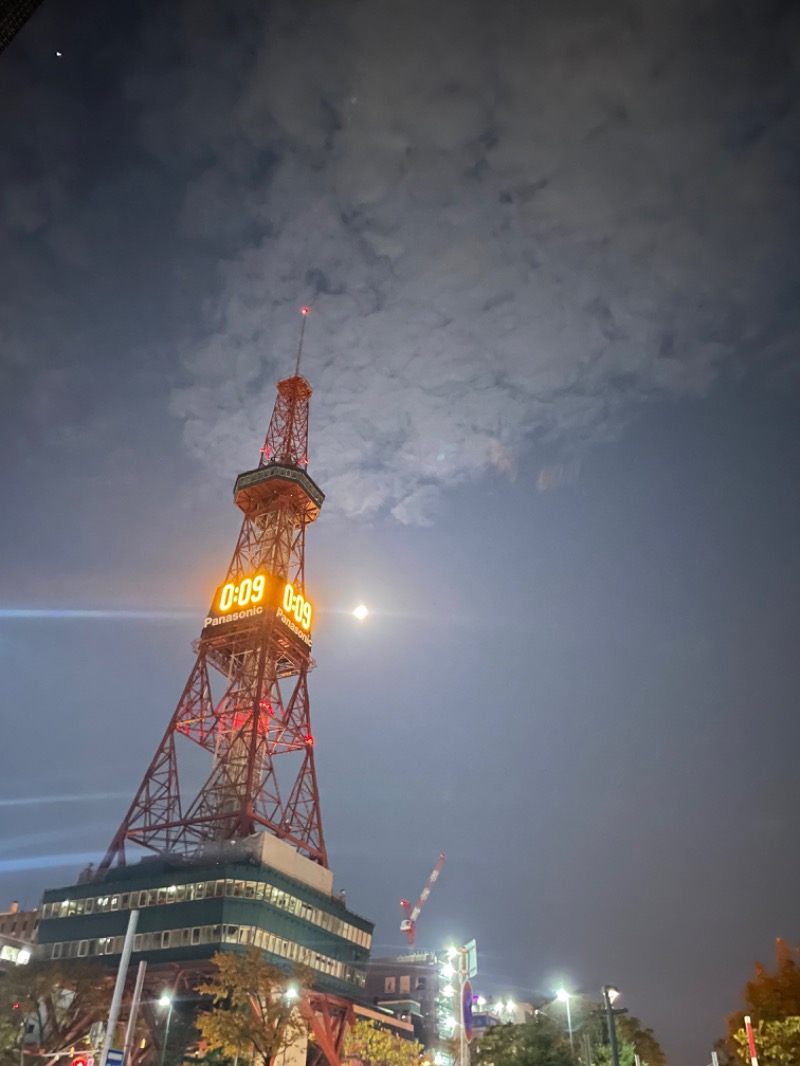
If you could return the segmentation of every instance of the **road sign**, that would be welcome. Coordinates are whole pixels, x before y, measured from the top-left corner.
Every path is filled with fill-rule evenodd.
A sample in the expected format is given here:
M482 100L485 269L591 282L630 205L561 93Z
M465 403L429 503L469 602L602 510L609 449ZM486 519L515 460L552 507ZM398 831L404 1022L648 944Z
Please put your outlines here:
M472 989L471 982L467 979L464 983L462 993L462 1017L464 1034L467 1042L471 1042L473 1034L473 1027L472 1012L473 1008Z
M477 953L476 942L473 938L468 944L464 946L464 950L466 957L466 969L467 977L471 979L476 976L478 971L477 962Z
M122 1050L113 1049L109 1049L106 1058L106 1066L122 1066L124 1054Z

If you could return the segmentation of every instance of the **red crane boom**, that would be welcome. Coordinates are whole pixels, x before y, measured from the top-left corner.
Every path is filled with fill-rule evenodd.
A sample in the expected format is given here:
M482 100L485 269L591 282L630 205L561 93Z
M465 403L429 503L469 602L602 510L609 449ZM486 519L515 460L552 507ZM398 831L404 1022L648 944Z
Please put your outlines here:
M415 945L416 923L422 908L428 897L434 884L438 878L445 861L445 853L440 853L438 860L431 873L416 903L413 907L407 900L401 900L401 907L405 916L400 925L400 929L406 936L410 947Z

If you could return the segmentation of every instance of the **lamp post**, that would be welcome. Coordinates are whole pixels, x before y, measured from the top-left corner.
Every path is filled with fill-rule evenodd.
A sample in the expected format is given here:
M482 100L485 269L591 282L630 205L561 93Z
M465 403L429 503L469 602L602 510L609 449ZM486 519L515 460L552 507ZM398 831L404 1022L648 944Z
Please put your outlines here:
M162 1008L167 1008L167 1017L160 1059L160 1066L164 1066L167 1045L173 1006L173 998L171 994L165 991L160 997L157 1004Z
M559 1001L565 1003L566 1009L567 1021L571 1052L573 1060L575 1056L574 1039L571 1015L570 1001L571 995L565 988L561 987L556 991L556 996Z
M620 994L616 988L605 984L602 989L602 996L606 1012L613 1066L620 1066L619 1059L619 1053L616 1030L615 1015L613 1004Z

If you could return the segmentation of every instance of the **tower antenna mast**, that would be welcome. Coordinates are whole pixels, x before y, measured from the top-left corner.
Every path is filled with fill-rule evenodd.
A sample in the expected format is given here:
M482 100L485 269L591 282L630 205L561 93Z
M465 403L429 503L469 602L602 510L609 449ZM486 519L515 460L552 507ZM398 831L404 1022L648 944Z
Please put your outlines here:
M300 365L302 353L305 327L307 317L309 313L309 308L305 306L301 308L302 321L295 368L295 377L299 376Z

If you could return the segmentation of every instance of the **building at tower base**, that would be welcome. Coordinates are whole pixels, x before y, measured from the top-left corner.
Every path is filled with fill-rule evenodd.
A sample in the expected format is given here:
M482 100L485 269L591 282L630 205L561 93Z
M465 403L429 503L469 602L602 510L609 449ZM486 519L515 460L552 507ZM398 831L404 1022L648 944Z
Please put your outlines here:
M256 834L249 839L218 848L193 862L182 858L155 857L111 870L102 881L91 880L45 891L39 924L37 956L44 959L103 958L109 965L118 962L132 908L140 911L133 949L133 960L144 959L150 963L201 963L220 951L243 952L250 944L259 948L270 962L285 969L298 962L313 969L318 990L362 999L374 923L352 912L334 892L332 872L301 855L288 844L268 834Z

